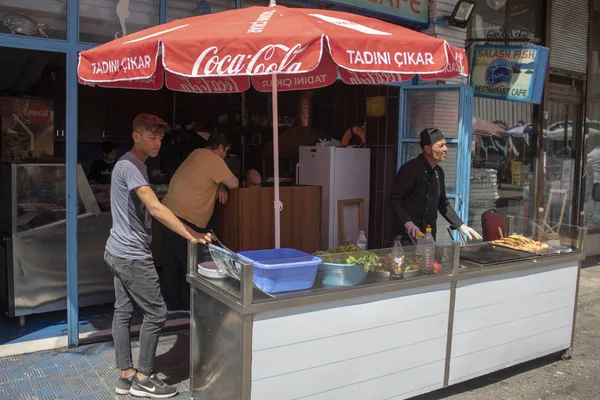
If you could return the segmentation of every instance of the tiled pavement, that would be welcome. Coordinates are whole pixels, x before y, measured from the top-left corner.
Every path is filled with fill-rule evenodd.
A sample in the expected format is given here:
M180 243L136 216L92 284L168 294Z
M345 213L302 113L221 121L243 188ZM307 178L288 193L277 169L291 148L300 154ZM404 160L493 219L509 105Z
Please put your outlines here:
M85 345L75 349L66 349L58 351L49 351L13 357L0 358L0 399L13 400L47 400L70 399L76 400L99 399L116 399L123 400L136 399L132 396L119 396L114 393L117 374L114 364L114 348L112 342ZM167 382L176 386L181 393L173 399L189 399L189 331L162 336L157 350L156 369ZM136 339L132 344L134 364L137 360L139 343Z

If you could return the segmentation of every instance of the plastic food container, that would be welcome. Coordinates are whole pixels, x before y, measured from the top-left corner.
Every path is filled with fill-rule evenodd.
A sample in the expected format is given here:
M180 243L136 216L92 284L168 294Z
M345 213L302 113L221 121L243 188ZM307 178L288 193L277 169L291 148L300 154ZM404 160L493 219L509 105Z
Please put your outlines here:
M328 263L324 262L318 269L318 277L324 287L339 287L360 285L366 280L367 274L363 265Z
M322 259L297 250L296 249L274 249L240 252L239 255L245 257L254 263L254 274L253 279L256 286L264 292L269 293L274 293L309 289L313 286L315 279L318 266L322 263Z

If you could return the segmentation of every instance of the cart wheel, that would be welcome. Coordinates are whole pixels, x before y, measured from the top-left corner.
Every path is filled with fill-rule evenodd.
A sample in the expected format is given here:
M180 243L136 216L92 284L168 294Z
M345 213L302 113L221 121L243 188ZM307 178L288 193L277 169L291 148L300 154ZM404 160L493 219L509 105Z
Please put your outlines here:
M561 360L566 361L571 360L572 358L572 349L570 348L562 352L561 356Z

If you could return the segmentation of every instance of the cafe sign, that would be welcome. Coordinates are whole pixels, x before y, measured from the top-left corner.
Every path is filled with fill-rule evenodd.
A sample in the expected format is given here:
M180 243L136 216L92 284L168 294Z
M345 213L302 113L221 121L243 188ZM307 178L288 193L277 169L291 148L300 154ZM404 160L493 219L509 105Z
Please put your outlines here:
M327 2L361 10L364 10L379 14L383 14L423 25L428 25L429 12L428 0L329 0Z
M474 49L472 68L471 81L475 96L496 99L541 104L549 53L549 49L539 46L510 46L476 45Z

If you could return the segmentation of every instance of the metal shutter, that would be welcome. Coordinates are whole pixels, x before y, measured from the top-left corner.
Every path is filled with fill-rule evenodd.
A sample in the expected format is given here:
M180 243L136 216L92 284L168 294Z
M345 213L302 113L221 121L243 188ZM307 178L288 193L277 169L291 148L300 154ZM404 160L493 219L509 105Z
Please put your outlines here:
M588 2L585 0L552 0L551 8L550 33L550 57L549 64L551 68L556 68L579 73L586 73L587 69L589 10Z

